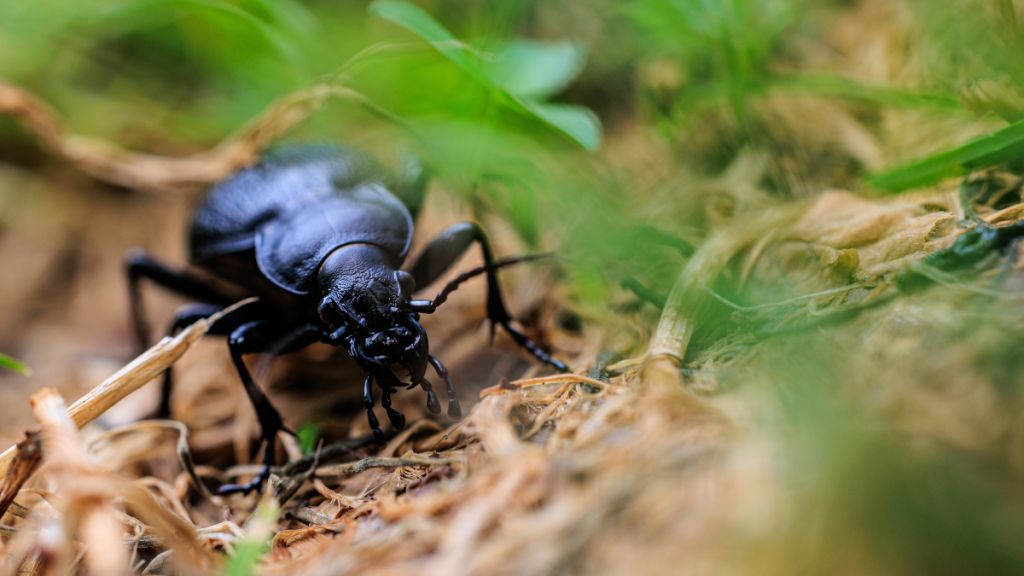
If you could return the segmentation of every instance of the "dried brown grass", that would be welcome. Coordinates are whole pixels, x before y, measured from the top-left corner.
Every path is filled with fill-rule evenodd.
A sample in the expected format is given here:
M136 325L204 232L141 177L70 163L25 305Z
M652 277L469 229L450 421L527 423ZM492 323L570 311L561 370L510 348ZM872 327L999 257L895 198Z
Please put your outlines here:
M879 420L900 443L928 450L950 447L1006 464L1012 479L1024 477L1024 429L1016 409L977 365L1001 334L976 330L977 346L936 344L940 329L963 323L966 306L978 293L973 283L938 287L922 295L899 293L895 275L957 239L966 210L949 185L892 200L868 199L842 190L804 190L802 203L784 203L756 186L769 169L801 182L815 155L780 164L748 150L718 182L707 183L709 235L680 273L658 325L637 356L590 375L594 356L618 336L605 326L580 338L555 330L543 301L550 282L534 280L513 308L540 310L539 334L576 362L578 374L507 381L499 378L516 360L488 355L480 338L465 337L482 318L476 302L450 312L450 324L427 327L450 363L474 366L473 380L489 385L464 420L450 426L422 418L421 399L399 394L395 405L410 416L410 426L381 449L355 444L281 467L265 497L214 497L208 488L254 472L249 462L254 421L220 349L197 342L176 366L183 369L174 411L189 425L147 421L114 429L87 445L53 391L34 397L42 432L42 469L29 481L31 439L18 451L25 463L0 486L0 496L13 496L2 532L0 571L7 573L218 573L254 537L269 545L255 571L266 574L686 574L897 573L871 544L872 523L834 522L824 512L876 505L848 480L873 459L840 461L834 486L813 476L829 473L806 464L775 421L782 416L764 359L789 343L787 335L814 332L843 350L843 367L854 367L833 382L843 399ZM138 157L103 144L73 145L39 104L13 87L0 87L0 107L19 115L49 147L89 173L122 185L172 192L220 177L315 108L315 90L292 99L297 115L276 116L211 153L179 161ZM867 165L939 143L915 129L930 123L903 111L885 115L880 138L863 131L844 108L773 100L764 113L786 125L777 140L805 151L820 144ZM862 2L857 17L836 23L832 38L848 69L885 81L914 69L892 28L901 24L883 2ZM203 329L200 325L173 354L162 348L129 365L112 382L142 384L183 354ZM733 286L787 286L795 297L749 306L730 303L707 288L723 283ZM308 382L316 372L342 372L353 367L309 362L329 356L321 349L280 363L269 379ZM1019 221L1024 214L1018 181L1009 207L975 206L981 217L998 226ZM835 129L826 136L809 133L794 111L808 104ZM334 436L359 436L364 426L358 418L329 430ZM279 499L280 513L272 527L252 519ZM716 332L724 311L743 320L744 329ZM275 391L287 414L304 415L302 402ZM111 407L92 396L82 402L94 416ZM812 349L788 353L795 363L814 364ZM1018 247L1002 263L1019 273ZM809 484L825 491L818 500L799 490ZM980 128L958 125L958 139Z
M889 201L870 201L837 190L803 206L781 206L753 219L743 218L716 231L682 271L657 332L644 355L613 367L620 373L605 380L579 375L534 378L492 386L464 420L445 430L428 421L416 422L379 451L365 447L348 453L349 463L320 462L313 470L296 469L272 481L282 509L259 573L348 574L479 574L716 572L733 564L728 553L740 527L772 512L782 499L767 463L777 448L747 434L752 398L721 392L722 384L705 380L730 361L705 359L702 394L688 387L679 371L692 329L704 322L715 297L700 289L731 270L743 270L747 282L785 273L807 292L829 291L782 306L786 322L796 322L808 313L829 314L885 295L893 272L951 243L959 229L947 222L959 209L956 197L941 192ZM216 573L249 532L245 522L266 500L213 497L199 482L212 477L222 481L252 471L245 467L218 471L202 465L189 475L189 447L179 441L176 451L161 450L166 426L143 422L105 436L88 452L52 392L35 401L44 432L46 499L27 489L18 499L27 513L15 521L3 550L8 572L65 573L81 563L90 574L139 571ZM114 381L146 380L176 358L166 353L152 363L136 362ZM165 472L175 453L183 465L173 483L137 473L132 463L153 462L151 470ZM995 221L1024 208L1020 203L1011 210L990 210L985 216ZM795 248L819 258L783 257Z

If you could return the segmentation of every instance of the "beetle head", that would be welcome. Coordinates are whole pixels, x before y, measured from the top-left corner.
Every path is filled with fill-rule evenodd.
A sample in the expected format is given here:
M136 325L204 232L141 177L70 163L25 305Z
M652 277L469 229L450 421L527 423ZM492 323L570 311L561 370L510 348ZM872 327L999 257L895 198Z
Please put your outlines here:
M317 285L320 298L318 309L319 317L331 328L333 344L345 345L356 359L373 359L374 369L366 369L380 379L387 380L387 375L377 373L394 363L402 364L409 372L414 382L422 378L426 368L428 352L426 336L415 315L404 308L415 288L415 283L408 273L398 269L396 259L380 247L364 244L346 245L335 251L323 262L317 277Z
M320 299L318 310L321 319L334 330L346 325L352 331L382 332L395 325L393 309L401 306L407 301L414 288L412 277L406 272L397 269L398 260L381 248L366 244L354 244L341 247L328 256L322 264L317 276L317 289Z

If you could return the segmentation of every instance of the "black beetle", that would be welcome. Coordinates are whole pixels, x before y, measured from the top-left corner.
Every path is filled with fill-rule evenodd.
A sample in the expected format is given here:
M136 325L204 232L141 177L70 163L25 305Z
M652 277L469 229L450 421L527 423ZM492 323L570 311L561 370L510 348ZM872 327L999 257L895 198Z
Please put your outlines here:
M260 473L248 484L223 486L221 492L249 491L264 482L274 459L275 434L286 429L279 414L253 379L242 360L244 353L291 353L319 341L344 348L365 372L364 401L370 425L379 444L385 440L374 413L373 381L381 388L381 402L396 429L404 428L405 417L391 407L391 394L404 385L392 371L392 364L403 366L410 378L409 388L420 385L428 394L427 408L439 414L440 404L425 376L428 363L445 382L450 418L462 417L453 384L444 366L429 353L428 337L419 322L419 313L432 313L463 280L485 273L488 281L487 314L493 326L501 325L519 345L562 372L568 369L512 326L498 286L496 269L533 257L496 261L481 227L469 222L452 225L432 240L408 271L401 269L411 244L414 216L420 206L427 178L412 162L403 177L393 178L362 152L330 146L294 145L280 148L255 165L240 170L214 186L193 215L189 236L189 261L215 281L187 271L172 270L136 248L127 254L132 313L140 346L146 344L149 332L142 307L138 280L146 278L196 301L179 309L170 330L172 334L200 318L211 315L239 299L221 284L238 286L243 294L260 298L219 319L209 332L228 337L230 354L258 417L266 447ZM427 286L443 274L476 241L481 247L486 265L455 278L433 301L411 299L417 286ZM160 414L168 415L171 386L170 370L164 376Z

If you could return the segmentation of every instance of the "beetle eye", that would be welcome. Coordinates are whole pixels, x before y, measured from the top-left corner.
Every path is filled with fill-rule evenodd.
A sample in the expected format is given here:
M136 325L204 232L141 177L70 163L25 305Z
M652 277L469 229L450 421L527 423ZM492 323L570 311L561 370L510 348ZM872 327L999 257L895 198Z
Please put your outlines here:
M395 271L394 277L399 289L400 297L403 302L406 302L410 300L416 288L415 281L409 273L403 270Z
M318 306L317 310L320 317L324 322L333 327L337 327L343 324L343 320L335 302L330 297L326 297L321 300Z

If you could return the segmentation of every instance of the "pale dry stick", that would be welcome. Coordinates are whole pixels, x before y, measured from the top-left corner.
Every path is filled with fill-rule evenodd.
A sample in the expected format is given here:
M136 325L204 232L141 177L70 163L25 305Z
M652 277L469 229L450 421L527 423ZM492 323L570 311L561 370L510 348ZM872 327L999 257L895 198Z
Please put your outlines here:
M122 530L111 505L112 494L109 487L99 488L102 483L89 459L86 446L78 435L78 428L72 419L63 399L55 389L43 389L32 396L30 400L34 413L42 425L43 446L51 477L61 486L73 492L68 498L64 519L65 531L69 537L80 533L87 550L84 561L88 573L113 575L126 572L128 556L122 547L112 543L121 543Z
M606 366L606 370L612 372L620 372L627 368L630 368L641 364L645 361L645 357L636 357L621 360L621 361Z
M527 441L537 434L546 423L551 420L554 414L560 407L567 406L571 401L568 395L572 391L568 383L556 396L536 418L530 429L520 439ZM579 398L579 394L575 397Z
M161 374L184 354L192 345L206 334L212 324L225 315L256 300L254 297L237 303L214 315L196 322L181 332L174 338L166 337L91 391L67 409L68 416L77 428L80 429L101 415L127 396ZM5 476L12 460L17 452L17 447L11 447L0 455L0 476Z

